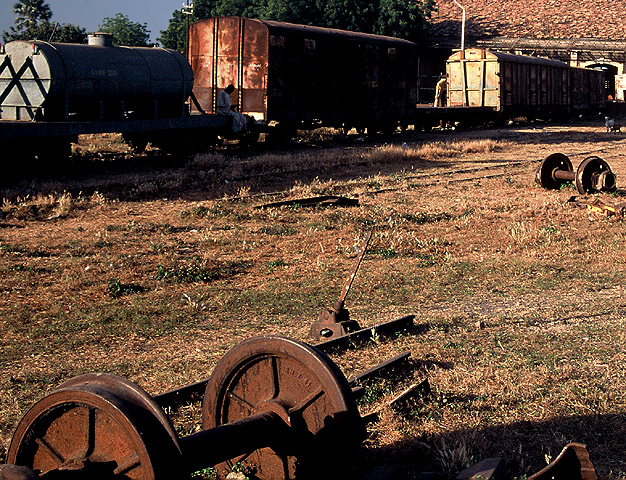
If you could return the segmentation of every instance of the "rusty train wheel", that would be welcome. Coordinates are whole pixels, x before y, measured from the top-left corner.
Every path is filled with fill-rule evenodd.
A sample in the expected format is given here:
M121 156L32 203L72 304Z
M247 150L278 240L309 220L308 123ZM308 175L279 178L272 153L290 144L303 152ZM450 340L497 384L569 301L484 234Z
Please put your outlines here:
M578 192L584 195L585 194L593 193L597 191L594 186L593 175L611 171L610 167L606 161L596 156L589 156L579 166L576 173L576 184ZM615 190L615 184L612 188L607 189L611 191Z
M147 393L127 380L108 374L91 374L73 378L34 405L20 422L12 439L8 454L8 462L28 467L42 474L66 471L82 478L118 478L144 480L172 479L180 474L180 449L176 435L169 421Z
M266 447L220 464L219 468L224 474L237 463L252 470L255 478L271 480L299 478L307 478L315 472L332 471L358 447L362 439L362 429L360 417L348 383L338 367L322 352L306 344L278 336L262 336L241 343L228 352L217 365L206 388L203 406L203 428L208 429L266 411L276 412L290 426L293 437L285 451L274 451Z
M555 178L552 173L556 170L567 172L573 172L573 166L570 160L566 155L559 153L553 153L544 159L536 171L535 178L536 182L544 188L547 189L560 189L561 185L567 181Z

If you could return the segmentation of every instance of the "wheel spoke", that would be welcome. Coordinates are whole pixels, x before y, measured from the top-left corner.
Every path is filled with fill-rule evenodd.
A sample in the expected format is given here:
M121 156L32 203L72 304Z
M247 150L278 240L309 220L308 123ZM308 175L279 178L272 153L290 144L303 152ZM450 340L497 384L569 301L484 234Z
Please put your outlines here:
M43 437L35 439L35 442L42 448L49 453L49 455L55 459L62 466L66 461L62 454L55 449L50 443L46 437L47 436L43 436Z
M87 458L94 452L95 448L96 438L95 440L96 432L96 408L89 408L88 413L88 421L86 436L86 449L84 454L84 458Z
M289 409L289 414L291 415L295 413L299 413L300 414L307 408L324 395L325 391L321 388L320 390L311 394L298 404Z
M140 466L141 466L141 461L137 454L131 454L117 462L117 468L113 471L114 475L119 475L124 474Z
M236 401L241 406L246 408L250 410L250 412L254 412L255 410L255 406L251 404L247 401L239 396L233 392L228 392L228 394L227 394L229 398Z
M273 391L271 399L279 398L280 390L280 380L279 382L280 375L278 367L278 357L272 355L271 359L272 377L272 381Z

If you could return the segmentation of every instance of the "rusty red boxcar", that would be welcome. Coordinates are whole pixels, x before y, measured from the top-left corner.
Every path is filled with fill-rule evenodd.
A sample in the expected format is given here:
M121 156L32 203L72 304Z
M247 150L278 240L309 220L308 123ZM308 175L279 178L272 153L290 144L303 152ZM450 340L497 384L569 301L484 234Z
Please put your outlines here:
M231 83L237 88L232 95L233 102L241 105L241 111L266 124L277 123L290 130L315 127L323 125L344 128L395 129L398 124L407 121L414 111L417 84L416 45L409 41L388 37L332 29L237 17L215 17L195 23L190 29L189 58L195 77L194 92L203 110L214 113L217 93Z

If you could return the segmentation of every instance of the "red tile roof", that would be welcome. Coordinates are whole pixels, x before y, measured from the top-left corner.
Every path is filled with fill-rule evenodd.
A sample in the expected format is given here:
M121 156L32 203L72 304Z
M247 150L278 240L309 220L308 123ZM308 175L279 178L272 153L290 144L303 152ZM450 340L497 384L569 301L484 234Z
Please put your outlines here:
M457 0L466 8L466 43L474 39L482 39L494 36L525 37L548 39L590 38L608 40L626 40L626 22L624 18L626 11L626 0ZM437 0L437 11L433 12L431 34L445 43L459 44L460 40L461 9L450 0Z

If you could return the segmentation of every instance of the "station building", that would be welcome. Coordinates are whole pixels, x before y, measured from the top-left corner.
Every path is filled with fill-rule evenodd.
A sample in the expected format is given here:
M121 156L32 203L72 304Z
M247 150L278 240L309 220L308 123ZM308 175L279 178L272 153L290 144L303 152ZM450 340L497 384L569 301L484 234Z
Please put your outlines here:
M465 10L465 48L474 47L517 54L537 56L561 60L573 66L601 69L606 72L606 87L609 98L624 101L626 86L626 23L623 18L623 13L626 9L626 0L457 0ZM436 0L436 8L431 17L431 24L426 39L434 55L445 57L447 53L460 48L462 24L462 10L451 0ZM436 75L441 72L420 72L420 75Z

